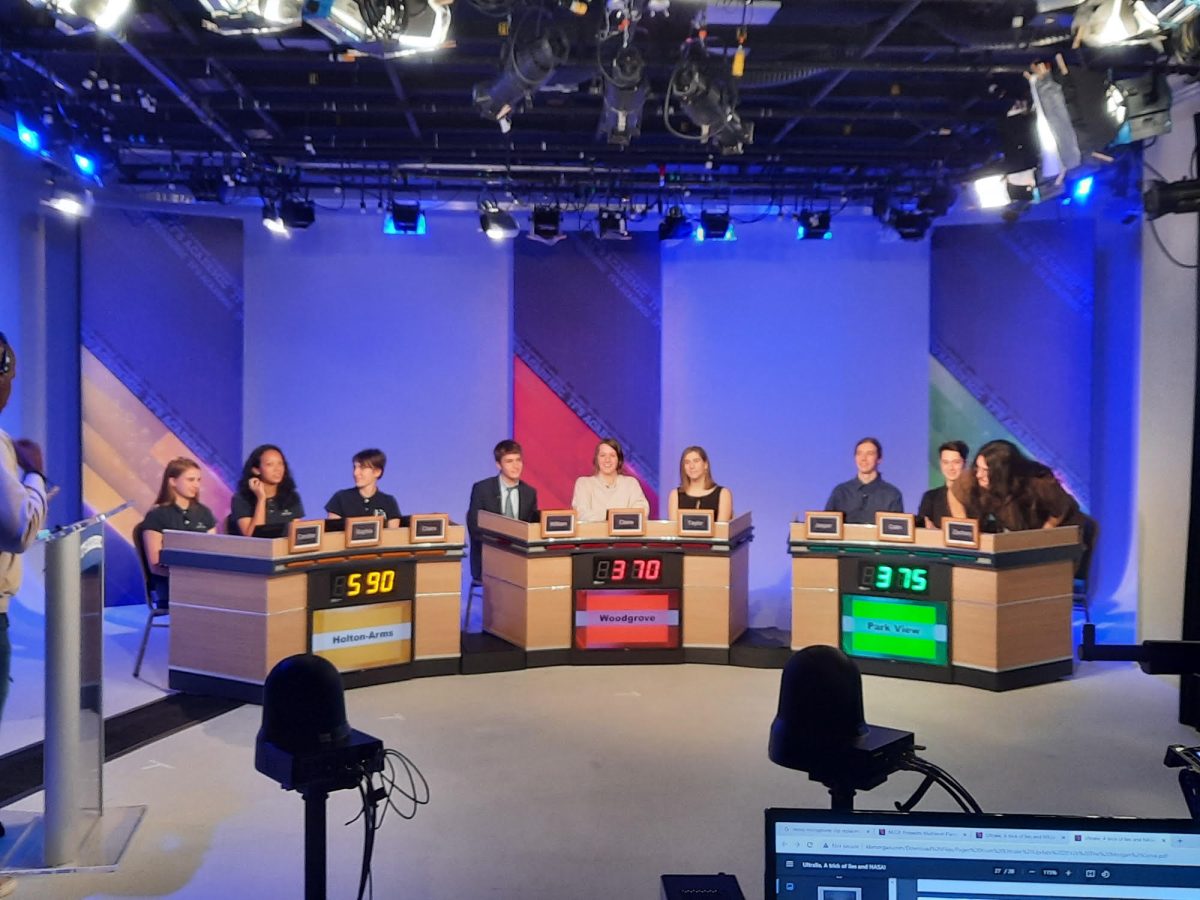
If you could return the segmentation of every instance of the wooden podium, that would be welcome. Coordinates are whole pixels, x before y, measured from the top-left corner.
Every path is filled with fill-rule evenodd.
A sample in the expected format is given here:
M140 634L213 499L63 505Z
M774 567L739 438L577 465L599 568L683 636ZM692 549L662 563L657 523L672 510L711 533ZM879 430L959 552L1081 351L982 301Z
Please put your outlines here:
M461 650L459 618L464 527L446 524L437 540L417 539L409 528L382 528L375 546L347 547L346 532L323 533L317 546L290 552L288 537L270 539L172 531L164 531L163 560L170 569L169 685L174 689L261 703L262 685L274 664L288 656L311 651L328 657L340 668L347 688L419 676L458 673Z
M713 523L711 536L681 535L674 521L646 521L641 535L610 535L607 523L578 524L569 537L545 536L539 523L532 524L483 511L477 520L482 534L483 630L525 651L527 665L664 662L729 662L729 648L747 628L749 552L753 531L749 512L727 523ZM611 645L604 633L603 619L638 619L643 615L657 624L618 648Z
M1081 551L1078 527L977 535L978 547L948 546L941 530L915 528L910 542L881 541L875 525L846 525L839 540L810 535L803 521L790 526L789 547L792 558L792 649L818 644L838 646L855 658L863 672L965 684L998 691L1056 680L1073 673L1072 596L1074 567Z

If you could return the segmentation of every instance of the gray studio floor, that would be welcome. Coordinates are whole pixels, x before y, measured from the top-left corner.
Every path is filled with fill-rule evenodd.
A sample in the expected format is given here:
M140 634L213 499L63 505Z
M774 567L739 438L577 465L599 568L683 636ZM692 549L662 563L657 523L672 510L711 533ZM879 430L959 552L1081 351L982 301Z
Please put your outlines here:
M778 671L690 665L665 667L553 668L512 673L434 678L352 691L347 696L350 723L410 756L428 777L433 801L411 821L387 819L374 855L376 898L655 898L661 873L733 872L749 898L761 896L762 810L770 805L828 805L825 790L766 760L766 735L777 701ZM1128 664L1084 664L1072 680L1003 694L878 678L865 678L868 721L914 730L927 758L944 766L972 791L986 811L1184 816L1174 773L1160 766L1167 743L1200 744L1200 735L1176 723L1176 689ZM253 745L261 710L246 706L113 761L105 769L109 806L144 804L150 808L117 872L23 877L17 895L22 898L147 897L298 897L303 895L303 802L254 772ZM340 792L329 801L330 898L354 898L362 834L359 824L342 827L356 812L356 793ZM859 799L861 806L888 806L914 789L917 776L906 773ZM37 794L4 811L6 820L42 806ZM921 809L950 808L943 796L930 796Z

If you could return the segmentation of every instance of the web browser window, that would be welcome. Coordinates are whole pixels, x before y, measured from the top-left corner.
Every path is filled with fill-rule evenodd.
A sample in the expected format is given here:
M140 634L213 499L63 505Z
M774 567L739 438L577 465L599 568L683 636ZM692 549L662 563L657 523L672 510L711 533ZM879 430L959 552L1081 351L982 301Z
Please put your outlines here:
M924 813L767 809L766 818L765 897L792 900L1009 900L1013 898L1108 900L1200 900L1200 827L1190 819L1171 820Z

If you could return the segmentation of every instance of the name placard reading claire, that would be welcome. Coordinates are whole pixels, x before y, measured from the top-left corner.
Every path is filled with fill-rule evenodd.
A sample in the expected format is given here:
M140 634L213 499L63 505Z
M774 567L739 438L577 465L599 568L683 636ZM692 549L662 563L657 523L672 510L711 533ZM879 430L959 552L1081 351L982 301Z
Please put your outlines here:
M442 542L446 540L449 517L445 514L415 514L410 517L410 542Z
M915 518L913 514L880 512L876 514L876 524L879 541L904 542L915 542Z
M347 519L345 526L345 538L347 547L362 547L379 545L382 535L383 518L375 516L357 517Z
M610 509L608 513L608 528L610 536L639 536L645 534L645 515L641 509Z
M973 519L948 519L943 519L943 533L944 543L949 546L977 549L980 542L978 521Z
M805 537L809 540L841 540L843 536L844 515L840 512L810 511L805 513Z
M290 523L288 535L288 547L290 553L300 553L320 549L323 540L324 524L322 520L301 520Z
M563 510L542 510L540 516L540 524L542 538L557 537L574 537L576 530L576 513L572 508Z
M680 510L678 518L677 529L680 536L712 537L714 533L715 514L713 510Z

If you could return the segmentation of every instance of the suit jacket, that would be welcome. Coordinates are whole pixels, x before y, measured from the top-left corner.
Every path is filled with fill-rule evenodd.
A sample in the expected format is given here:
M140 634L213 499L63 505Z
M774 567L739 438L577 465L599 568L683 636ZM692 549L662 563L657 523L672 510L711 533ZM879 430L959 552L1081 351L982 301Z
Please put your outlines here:
M467 516L467 526L470 539L470 563L472 580L481 580L482 544L479 538L477 515L480 510L502 514L502 502L498 474L475 483L472 488ZM523 521L532 523L540 520L540 514L537 507L537 495L535 489L523 481L519 481L517 487L517 496L519 508L518 518Z

